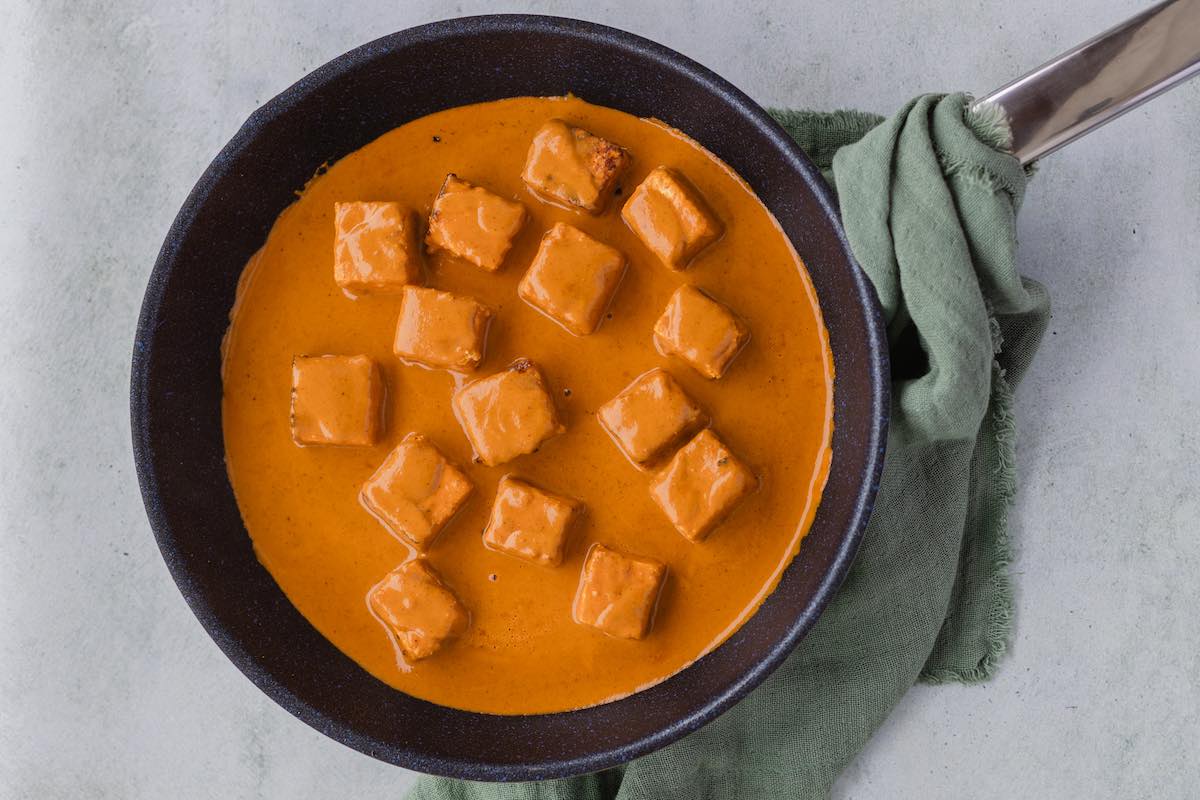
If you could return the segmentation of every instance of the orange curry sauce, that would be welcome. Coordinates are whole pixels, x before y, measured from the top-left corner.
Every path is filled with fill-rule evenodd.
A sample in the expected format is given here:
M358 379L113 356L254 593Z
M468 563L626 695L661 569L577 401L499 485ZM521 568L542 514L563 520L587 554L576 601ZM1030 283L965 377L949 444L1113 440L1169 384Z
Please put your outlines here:
M331 165L283 212L243 275L225 344L223 419L229 477L258 557L302 614L333 643L375 676L402 691L446 706L500 714L554 712L606 702L664 680L722 642L753 614L799 549L816 509L831 458L832 358L813 288L801 261L769 212L733 171L686 136L662 124L568 97L511 99L452 109L408 123ZM492 273L442 252L424 256L425 285L473 297L495 310L483 360L467 380L488 376L524 356L541 366L566 429L535 452L494 468L477 464L449 401L465 376L404 364L392 352L401 298L393 293L349 297L334 281L334 206L339 201L390 200L415 211L423 237L431 206L448 172L522 204L529 216L500 270ZM365 600L369 591L413 552L360 505L359 489L410 431L427 436L475 485L473 496L428 549L427 560L471 614L465 631L432 656L407 666ZM707 413L722 441L760 476L761 486L703 541L694 542L679 533L651 498L652 473L633 466L597 421L596 411L640 374L662 366ZM379 365L386 387L382 433L375 447L297 446L288 421L294 355L367 355ZM574 336L519 298L516 288L546 232L557 222L566 222L625 253L629 267L597 332ZM528 191L520 176L534 132L556 117L625 147L633 159L605 213L596 216L551 205ZM667 564L668 573L650 633L642 640L614 638L572 619L572 605L587 549L596 543ZM682 271L669 270L629 229L619 213L635 187L657 166L668 166L692 182L724 225L724 234ZM500 477L509 473L584 504L560 566L539 565L485 548L481 538ZM719 380L708 379L676 356L661 356L654 345L653 326L679 285L692 283L736 311L753 336Z

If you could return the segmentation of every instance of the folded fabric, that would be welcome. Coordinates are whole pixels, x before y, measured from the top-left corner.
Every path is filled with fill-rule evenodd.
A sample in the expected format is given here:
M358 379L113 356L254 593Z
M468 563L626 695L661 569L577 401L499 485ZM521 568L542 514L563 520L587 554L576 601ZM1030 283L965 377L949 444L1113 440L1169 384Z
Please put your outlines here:
M1049 300L1040 285L1020 278L1015 266L1015 222L1027 175L1006 149L1008 129L999 112L971 110L965 95L920 96L889 119L855 112L775 112L778 119L818 165L835 188L851 248L877 290L888 324L893 360L892 424L882 485L862 547L847 580L811 632L777 672L728 713L686 738L621 768L575 779L506 785L423 778L409 797L425 800L524 798L654 800L709 798L821 798L908 688L916 681L977 681L989 676L1006 647L1011 613L1007 511L1014 487L1012 388L1025 371L1049 320Z

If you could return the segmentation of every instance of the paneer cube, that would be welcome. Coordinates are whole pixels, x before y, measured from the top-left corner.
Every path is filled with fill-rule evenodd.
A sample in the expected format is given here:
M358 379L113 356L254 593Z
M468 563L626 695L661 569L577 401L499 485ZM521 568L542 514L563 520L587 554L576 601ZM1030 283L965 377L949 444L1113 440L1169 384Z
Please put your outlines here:
M293 357L290 419L293 439L297 445L371 446L377 442L382 430L382 418L385 389L381 371L372 359L364 355L346 356L334 355Z
M666 577L666 565L652 559L625 554L597 543L590 549L583 568L574 604L573 615L576 622L592 626L613 637L642 640L650 630L659 596Z
M622 148L581 128L571 126L561 120L553 119L544 124L535 135L529 150L522 177L527 186L535 193L549 202L595 214L603 212L618 180L631 161L629 154Z
M525 223L527 215L524 206L516 201L506 199L450 174L446 179L433 205L430 217L426 243L432 253L443 250L472 263L490 273L499 270L517 235Z
M409 433L388 456L360 490L360 503L392 534L410 543L418 550L426 550L436 536L462 507L472 493L473 487L466 475L447 460L436 446L420 433Z
M341 288L355 295L398 292L404 285L421 283L423 276L416 214L394 202L340 202L335 204L335 231L334 264L335 281Z
M745 323L726 306L691 286L683 285L672 295L663 313L654 325L653 334L656 347L661 354L678 356L703 375L711 379L719 379L750 339L750 332Z
M424 558L416 558L397 567L370 590L367 600L371 612L385 627L404 660L410 662L430 657L450 641L460 635L469 625L469 612Z
M518 291L521 298L576 336L589 335L597 329L624 274L626 263L624 255L620 251L591 237L573 226L557 222L544 236L534 260L519 284Z
M432 368L440 368L463 372L475 371L484 356L487 333L493 314L491 309L472 298L428 288L408 286L404 288L393 347L394 353L402 360Z
M484 544L492 549L545 566L561 565L569 532L581 508L579 501L544 490L507 474L500 480L490 518L483 535Z
M658 167L650 173L634 191L622 210L622 216L628 226L663 264L674 270L683 270L703 250L722 236L725 227L696 188L679 173L664 167Z
M485 465L494 466L535 451L548 439L565 430L550 392L539 368L529 359L518 359L501 372L468 384L455 393L452 403L455 414L473 448L477 460Z
M597 410L597 419L633 464L643 467L658 461L708 422L707 416L666 371L656 368L639 376L616 396Z
M678 451L668 464L651 482L651 495L679 532L691 541L701 541L732 512L745 497L757 490L759 483L756 474L732 453L710 429L705 429Z

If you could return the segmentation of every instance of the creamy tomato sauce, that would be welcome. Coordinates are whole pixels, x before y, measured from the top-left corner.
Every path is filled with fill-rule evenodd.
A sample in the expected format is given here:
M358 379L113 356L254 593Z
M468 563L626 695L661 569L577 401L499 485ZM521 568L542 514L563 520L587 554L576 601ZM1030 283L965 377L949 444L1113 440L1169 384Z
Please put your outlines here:
M452 707L501 714L552 712L602 703L664 680L721 643L755 611L795 555L812 520L827 475L831 432L832 361L816 298L803 264L771 215L733 171L686 136L664 125L570 98L514 98L448 110L405 124L330 166L282 213L243 276L225 345L223 419L229 476L257 555L301 613L329 640L382 681L409 694ZM475 298L495 311L481 364L467 379L492 375L519 358L533 359L543 372L566 430L530 454L493 468L476 462L450 404L465 376L403 363L393 352L400 302L399 295L348 296L334 281L335 202L392 200L413 211L423 236L434 199L449 173L523 205L529 217L495 273L441 251L423 257L426 286ZM469 625L431 657L406 665L365 599L372 588L414 553L359 503L360 488L409 432L427 436L474 483L474 494L428 548L427 561L469 612ZM596 412L641 374L663 367L707 414L721 441L756 473L761 484L705 540L693 541L680 534L650 496L654 472L633 466L598 422ZM297 446L288 419L294 356L367 355L379 366L386 388L382 433L374 447ZM627 270L597 331L575 336L518 297L518 285L546 232L562 221L625 254ZM521 174L534 133L555 117L623 146L633 158L604 214L594 215L552 205L526 188ZM586 554L594 543L658 561L668 569L651 630L643 639L619 639L573 620L572 607ZM645 177L662 165L687 178L724 225L723 235L681 272L666 268L621 218L621 208ZM559 566L531 563L485 546L481 538L501 476L510 474L583 504ZM707 378L676 355L662 355L655 346L654 323L682 284L692 284L731 308L745 323L752 336L719 380Z

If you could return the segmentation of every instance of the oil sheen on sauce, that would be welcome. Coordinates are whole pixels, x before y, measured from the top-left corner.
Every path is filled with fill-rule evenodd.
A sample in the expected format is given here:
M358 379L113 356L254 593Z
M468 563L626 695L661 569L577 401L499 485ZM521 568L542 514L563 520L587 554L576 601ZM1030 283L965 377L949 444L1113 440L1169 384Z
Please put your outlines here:
M399 127L330 166L282 213L243 276L225 344L223 417L228 473L258 557L301 613L329 640L380 680L411 695L451 707L500 714L555 712L606 702L661 681L720 644L754 612L798 551L827 478L831 432L832 358L813 289L801 261L769 212L733 171L686 136L662 124L568 97L511 99L446 110ZM450 397L461 376L403 364L391 353L400 300L397 295L346 296L333 281L334 203L355 200L396 200L424 218L449 172L524 204L530 216L498 273L440 254L426 258L426 285L475 297L497 310L478 377L494 373L520 356L536 360L549 380L567 429L536 452L499 467L478 466L450 407ZM472 621L463 635L432 657L405 667L364 600L372 586L410 555L409 549L385 530L357 501L360 487L407 432L423 432L470 475L477 492L428 551L428 559L469 609ZM649 475L630 464L596 421L595 411L637 376L654 367L665 367L712 416L714 430L762 479L761 487L701 544L677 533L649 496ZM381 365L387 384L384 436L375 447L297 447L289 429L291 362L295 354L366 354ZM545 231L561 220L625 252L630 265L603 323L592 336L574 337L519 299L516 288ZM533 133L550 118L561 118L626 147L634 160L607 212L597 217L552 206L527 191L520 176ZM572 621L572 603L586 550L595 542L666 562L669 570L651 633L643 640L618 640ZM662 164L684 173L725 224L725 234L681 273L666 269L621 222L621 203L649 171ZM509 472L587 504L561 566L547 569L485 548L480 539L499 478ZM747 321L753 337L721 380L710 380L654 349L652 327L675 289L686 281L717 297Z

